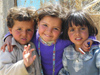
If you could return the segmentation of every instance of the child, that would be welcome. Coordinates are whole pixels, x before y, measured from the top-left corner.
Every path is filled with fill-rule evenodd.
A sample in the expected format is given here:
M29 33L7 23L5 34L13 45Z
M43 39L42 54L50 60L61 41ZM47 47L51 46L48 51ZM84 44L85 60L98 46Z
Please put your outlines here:
M34 33L35 22L33 18L35 18L34 16L35 10L32 8L22 8L14 7L10 9L7 17L7 24L10 34L12 34L13 38L12 39L13 50L12 52L8 52L7 47L6 50L7 51L3 52L1 50L0 57L0 75L41 75L40 72L39 62L37 53L36 53L34 44L31 42L30 41ZM25 48L24 46L25 44ZM28 44L28 48L27 46Z
M89 36L96 35L98 34L98 31L91 18L89 14L86 12L82 10L73 10L69 12L66 18L67 18L66 21L66 28L65 33L64 33L66 38L70 40L73 44L70 45L64 49L63 58L63 64L64 68L60 70L59 75L100 75L100 70L99 72L100 68L100 46L98 45L92 45L92 46L89 52L84 53L86 54L82 54L78 51L80 51L79 49L85 40L87 40Z
M63 52L65 47L71 44L72 43L68 40L63 40L61 39L65 37L63 37L63 32L65 25L63 24L64 22L65 11L64 10L59 4L50 4L50 5L40 8L42 9L37 10L38 15L38 19L36 20L38 20L37 25L38 23L38 29L35 36L33 37L32 42L34 42L34 43L36 47L37 52L38 50L39 57L41 61L42 66L44 74L45 75L58 75L59 70L63 67L62 62L62 58ZM4 41L9 42L7 40L8 38L7 36L7 39Z

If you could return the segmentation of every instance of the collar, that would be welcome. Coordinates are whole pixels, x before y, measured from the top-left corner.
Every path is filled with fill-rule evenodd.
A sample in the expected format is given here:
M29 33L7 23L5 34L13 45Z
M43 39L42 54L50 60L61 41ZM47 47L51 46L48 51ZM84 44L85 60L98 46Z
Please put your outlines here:
M49 46L53 45L54 43L54 41L46 42L40 37L39 38L39 39L44 45Z
M65 56L68 58L66 59L73 60L79 59L77 60L81 61L86 61L92 58L93 56L93 50L97 49L99 46L98 45L92 46L89 52L85 52L87 53L85 54L84 55L77 51L75 51L74 46L75 45L71 45L67 47L64 49Z
M37 29L36 35L36 39L40 41L40 42L46 46L49 46L54 45L55 41L45 42L42 38L42 36L41 38L38 32L38 31Z
M15 46L20 49L23 50L24 50L24 46L26 45L22 45L19 43L12 37L12 41L11 45L14 46ZM32 42L30 42L28 43L32 46L30 47L31 49L33 45L32 44Z

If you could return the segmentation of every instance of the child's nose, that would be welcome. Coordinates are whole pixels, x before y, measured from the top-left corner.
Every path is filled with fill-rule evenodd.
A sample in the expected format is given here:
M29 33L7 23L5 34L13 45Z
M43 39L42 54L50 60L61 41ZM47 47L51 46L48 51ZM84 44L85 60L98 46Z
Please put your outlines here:
M52 33L52 29L50 28L47 29L48 33Z
M22 31L22 35L25 36L27 35L27 31Z
M81 31L77 30L75 31L76 35L79 35L81 33L79 32Z

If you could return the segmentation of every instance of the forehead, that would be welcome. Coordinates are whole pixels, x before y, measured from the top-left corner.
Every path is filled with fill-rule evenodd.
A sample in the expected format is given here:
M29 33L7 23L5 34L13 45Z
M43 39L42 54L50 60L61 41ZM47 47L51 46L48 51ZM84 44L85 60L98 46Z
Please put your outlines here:
M61 26L62 22L63 21L59 18L50 16L46 16L44 17L39 21L41 22L49 24Z
M21 21L15 20L14 22L14 26L18 26L22 27L26 26L27 27L34 26L34 24L35 24L33 20L29 21Z

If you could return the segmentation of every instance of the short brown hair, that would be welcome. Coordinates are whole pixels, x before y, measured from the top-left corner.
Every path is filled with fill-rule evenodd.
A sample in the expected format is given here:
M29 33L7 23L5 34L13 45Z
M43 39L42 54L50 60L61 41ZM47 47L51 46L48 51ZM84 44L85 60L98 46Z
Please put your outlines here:
M36 10L32 7L26 7L28 8L22 7L12 7L9 11L7 17L7 26L10 28L12 28L14 24L14 20L23 21L29 21L33 20L35 23L35 14Z

